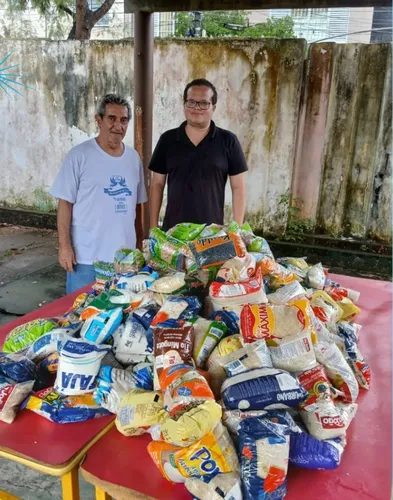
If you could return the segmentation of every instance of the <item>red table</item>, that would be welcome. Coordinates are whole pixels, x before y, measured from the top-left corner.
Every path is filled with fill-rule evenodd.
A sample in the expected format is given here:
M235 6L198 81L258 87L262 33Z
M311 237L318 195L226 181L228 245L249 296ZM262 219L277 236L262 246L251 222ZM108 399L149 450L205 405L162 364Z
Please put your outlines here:
M369 391L361 391L358 412L348 432L348 443L344 453L340 467L334 471L313 471L291 467L288 476L288 493L286 499L291 500L305 499L310 500L387 500L391 498L392 478L392 434L391 429L392 383L391 350L392 308L391 283L343 276L333 276L333 279L345 286L361 292L359 304L363 311L357 321L364 326L360 333L360 349L372 368L372 385ZM112 429L90 449L82 466L82 473L86 480L96 486L97 499L109 499L110 494L118 500L144 498L148 497L163 500L189 500L190 496L182 485L174 485L163 479L146 451L146 447L150 439L146 436L125 438L116 429Z
M0 422L0 456L23 464L44 473L62 477L63 499L68 500L79 500L78 466L88 449L113 426L113 415L85 422L70 424L56 424L28 410L19 412L15 421L11 424ZM76 292L32 312L10 323L0 327L0 346L10 330L21 324L34 319L61 316L71 307L75 297L81 292Z

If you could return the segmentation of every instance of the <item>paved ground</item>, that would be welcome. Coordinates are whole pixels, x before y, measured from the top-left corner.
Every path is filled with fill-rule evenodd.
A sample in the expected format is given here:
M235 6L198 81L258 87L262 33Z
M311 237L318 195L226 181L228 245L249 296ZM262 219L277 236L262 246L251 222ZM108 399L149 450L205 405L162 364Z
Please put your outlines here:
M57 236L55 232L51 231L0 225L0 326L16 318L64 295L65 291L65 273L57 263ZM0 458L0 489L7 491L25 500L61 500L61 482L59 478L41 474L19 464ZM94 500L94 488L81 478L81 500Z

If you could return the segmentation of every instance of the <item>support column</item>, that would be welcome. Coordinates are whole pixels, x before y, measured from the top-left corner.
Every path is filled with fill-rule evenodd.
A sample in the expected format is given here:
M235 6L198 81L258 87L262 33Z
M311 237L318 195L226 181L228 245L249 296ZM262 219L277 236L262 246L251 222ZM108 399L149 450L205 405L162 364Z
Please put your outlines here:
M146 188L149 189L150 181L150 177L148 167L152 151L153 79L153 56L154 36L153 13L139 11L134 13L134 147L141 157L144 169L145 180ZM143 212L143 218L144 236L147 237L149 228L149 209L147 203Z

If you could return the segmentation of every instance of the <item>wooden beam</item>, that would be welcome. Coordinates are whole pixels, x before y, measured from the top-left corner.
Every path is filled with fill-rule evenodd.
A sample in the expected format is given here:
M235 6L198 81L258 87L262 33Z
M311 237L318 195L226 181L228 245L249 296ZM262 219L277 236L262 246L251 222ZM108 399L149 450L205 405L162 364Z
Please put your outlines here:
M314 8L324 8L333 7L337 8L356 7L391 7L391 0L241 0L243 1L235 0L124 0L124 13L131 13L140 11L151 12L205 11L220 10L242 10L265 9Z

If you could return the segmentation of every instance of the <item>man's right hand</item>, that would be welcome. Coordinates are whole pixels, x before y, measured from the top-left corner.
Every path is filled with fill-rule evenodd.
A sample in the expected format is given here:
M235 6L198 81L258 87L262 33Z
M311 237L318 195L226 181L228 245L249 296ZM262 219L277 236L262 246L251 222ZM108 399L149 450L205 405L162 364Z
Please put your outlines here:
M77 264L76 263L74 251L71 245L61 245L59 248L59 262L62 268L66 270L68 272L74 272L73 266Z

